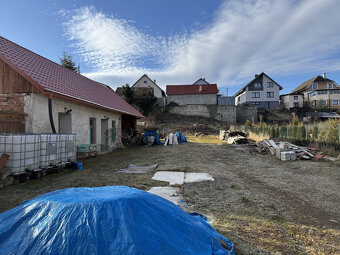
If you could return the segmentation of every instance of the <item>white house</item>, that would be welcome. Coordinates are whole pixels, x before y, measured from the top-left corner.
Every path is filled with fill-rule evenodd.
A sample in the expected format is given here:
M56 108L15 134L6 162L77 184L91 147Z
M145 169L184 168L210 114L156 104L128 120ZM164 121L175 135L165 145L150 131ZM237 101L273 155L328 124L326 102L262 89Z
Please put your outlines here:
M136 91L137 89L137 92L139 88L147 88L151 89L152 92L153 90L153 94L157 99L157 101L160 106L164 106L165 104L166 96L164 91L156 84L156 80L151 80L148 76L147 74L144 74L131 88Z
M235 105L243 105L248 104L248 105L260 108L273 109L278 107L279 103L279 94L282 87L267 75L263 72L259 75L255 75L254 79L252 80L238 91L235 95Z
M327 78L325 72L322 76L317 76L310 79L304 82L287 95L281 95L281 103L285 105L286 108L301 107L305 103L314 108L323 107L327 108L330 110L340 110L340 86L333 80Z

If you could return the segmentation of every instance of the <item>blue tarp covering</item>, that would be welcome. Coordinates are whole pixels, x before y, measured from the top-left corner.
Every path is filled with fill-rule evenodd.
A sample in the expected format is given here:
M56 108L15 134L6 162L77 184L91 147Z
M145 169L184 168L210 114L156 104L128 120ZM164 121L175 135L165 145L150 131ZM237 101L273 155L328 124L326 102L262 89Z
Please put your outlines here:
M175 134L177 137L178 143L186 143L187 141L186 137L180 132L178 132Z
M232 243L213 229L206 221L199 216L192 216L171 202L155 195L137 189L121 186L108 186L95 188L72 188L54 191L37 197L23 203L17 207L0 214L0 254L7 254L127 254L154 255L199 254L215 255L234 254ZM222 247L220 240L224 241L231 249L230 251Z
M142 142L143 140L146 136L154 136L155 138L155 143L159 145L161 145L161 142L159 137L157 131L146 131L143 136L142 138Z

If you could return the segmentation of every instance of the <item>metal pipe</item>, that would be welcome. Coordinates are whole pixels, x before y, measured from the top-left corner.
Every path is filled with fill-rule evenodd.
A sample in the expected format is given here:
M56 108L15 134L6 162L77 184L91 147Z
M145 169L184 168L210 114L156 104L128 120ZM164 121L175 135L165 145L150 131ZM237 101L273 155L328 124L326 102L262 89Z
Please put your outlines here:
M48 105L49 117L51 128L53 133L57 133L56 132L53 119L52 108L52 99L50 96L48 99Z

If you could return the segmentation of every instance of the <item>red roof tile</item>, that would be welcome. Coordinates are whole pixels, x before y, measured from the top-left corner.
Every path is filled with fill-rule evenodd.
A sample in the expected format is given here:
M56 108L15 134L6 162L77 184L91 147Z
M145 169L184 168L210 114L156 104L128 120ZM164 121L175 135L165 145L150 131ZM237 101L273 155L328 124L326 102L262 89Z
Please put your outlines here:
M0 59L1 59L42 91L47 91L52 92L76 99L122 113L139 117L145 117L120 97L108 86L94 81L43 57L20 46L0 36Z
M167 85L166 88L166 94L169 95L174 95L193 94L215 94L219 92L218 87L217 89L217 84L205 84L201 85ZM200 87L202 87L201 91L200 92Z

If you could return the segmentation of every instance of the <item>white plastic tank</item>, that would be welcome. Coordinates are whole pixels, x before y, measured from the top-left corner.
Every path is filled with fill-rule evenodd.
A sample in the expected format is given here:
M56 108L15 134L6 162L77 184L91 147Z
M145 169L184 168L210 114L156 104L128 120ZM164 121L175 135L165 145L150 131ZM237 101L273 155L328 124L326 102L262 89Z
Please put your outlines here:
M9 159L4 167L7 167L11 169L11 175L18 175L26 172L26 170L33 171L39 170L40 152L40 134L0 134L0 153L5 153L9 155Z
M40 158L40 168L46 168L60 164L61 160L60 155L61 150L60 152L61 135L59 134L41 134Z
M64 163L75 162L76 160L76 134L60 134L61 138L59 139L61 140L60 145L60 153L61 163L66 164Z

